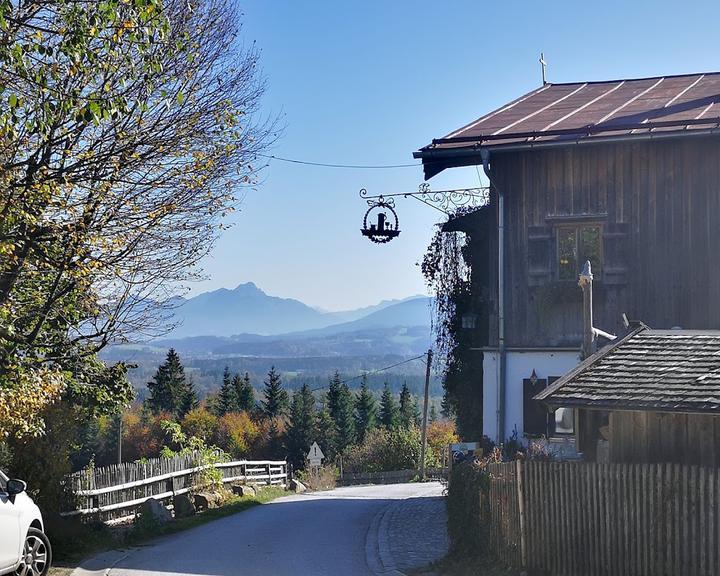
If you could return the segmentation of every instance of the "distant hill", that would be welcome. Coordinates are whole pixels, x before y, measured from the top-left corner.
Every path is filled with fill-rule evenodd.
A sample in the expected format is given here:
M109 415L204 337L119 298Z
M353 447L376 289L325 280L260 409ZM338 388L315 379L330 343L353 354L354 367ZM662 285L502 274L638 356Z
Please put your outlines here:
M174 312L174 319L179 325L167 336L174 339L203 336L227 337L240 334L274 335L320 329L335 325L359 321L399 305L428 299L424 297L413 297L404 300L384 301L374 306L339 312L323 312L294 299L269 296L252 282L241 284L231 291L225 288L201 294L192 298L182 300ZM410 305L403 321L396 324L380 324L410 326L424 325L429 322L422 315L412 318L412 311L419 309Z

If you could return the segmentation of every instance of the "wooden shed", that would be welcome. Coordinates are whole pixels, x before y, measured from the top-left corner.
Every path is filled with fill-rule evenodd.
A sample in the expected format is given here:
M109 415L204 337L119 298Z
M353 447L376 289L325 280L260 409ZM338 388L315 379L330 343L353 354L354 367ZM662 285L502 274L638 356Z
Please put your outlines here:
M584 361L573 370L537 395L535 399L554 409L564 407L575 409L581 424L576 427L577 446L587 460L602 459L603 450L597 449L607 442L609 461L616 462L654 463L668 462L692 465L720 466L720 331L694 330L653 330L644 325L636 327L623 339L606 347Z

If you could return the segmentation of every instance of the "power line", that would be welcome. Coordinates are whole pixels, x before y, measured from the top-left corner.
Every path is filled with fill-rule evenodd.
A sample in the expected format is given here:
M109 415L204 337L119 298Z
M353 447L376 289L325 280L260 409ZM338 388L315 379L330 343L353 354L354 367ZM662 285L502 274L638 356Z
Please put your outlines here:
M358 376L341 381L340 383L343 384L362 378L366 376L376 374L410 362L421 359L425 358L427 354L422 354L422 355L402 361L392 365L364 373ZM311 389L311 392L313 392L327 388L330 385L326 385Z
M421 163L384 165L366 165L344 164L328 163L307 161L258 153L256 155L261 157L296 164L322 167L346 169L395 169L400 168L419 167L423 165Z

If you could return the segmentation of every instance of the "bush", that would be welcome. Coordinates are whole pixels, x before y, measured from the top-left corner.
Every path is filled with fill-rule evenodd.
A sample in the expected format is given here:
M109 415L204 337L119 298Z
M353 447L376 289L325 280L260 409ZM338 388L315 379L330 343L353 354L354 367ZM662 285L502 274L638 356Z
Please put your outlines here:
M436 460L443 465L447 465L448 453L448 444L460 442L457 434L454 421L448 420L439 420L428 424L427 437L427 441L428 449L432 451Z
M247 412L230 412L220 418L218 424L218 434L217 443L219 447L235 458L240 458L248 456L251 452L253 447L258 440L260 434L258 425L252 420Z
M328 490L336 487L336 481L339 475L338 469L334 466L323 466L297 472L297 477L305 486L311 490Z
M200 439L208 445L217 443L219 427L219 418L204 408L200 407L190 410L183 418L181 424L182 431L189 437L195 437Z
M482 501L481 494L489 489L489 474L487 470L485 461L466 461L454 465L450 473L447 496L448 526L448 532L451 544L451 554L469 554L482 556L486 550L487 541L489 536L486 527L480 522Z
M400 428L389 430L382 428L376 429L370 432L363 443L352 447L347 450L343 458L343 466L344 472L353 473L362 473L414 469L418 468L421 450L421 436L418 427L412 427L408 429ZM427 450L425 466L434 467L438 465L437 459L431 450Z

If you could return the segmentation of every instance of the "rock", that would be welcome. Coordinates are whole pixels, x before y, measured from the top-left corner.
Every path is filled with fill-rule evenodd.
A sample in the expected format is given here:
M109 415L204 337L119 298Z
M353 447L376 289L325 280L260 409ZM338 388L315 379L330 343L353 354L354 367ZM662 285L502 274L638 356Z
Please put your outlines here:
M175 495L173 499L173 506L176 519L177 518L188 517L196 514L196 508L195 504L188 494Z
M247 485L241 485L237 484L232 486L232 490L233 494L243 497L252 497L256 496L257 492L253 486Z
M196 510L200 511L218 507L221 502L221 497L219 494L212 492L203 492L194 495L194 502Z
M294 479L289 482L288 486L288 490L298 493L301 493L307 490L307 489L304 484L297 480L298 479Z
M140 516L146 521L152 521L160 524L164 524L171 520L172 516L169 510L158 500L154 498L149 498L144 501L140 508Z

